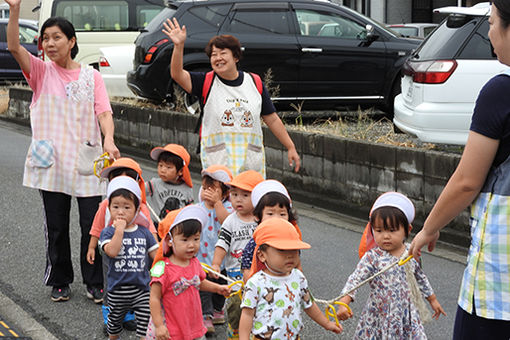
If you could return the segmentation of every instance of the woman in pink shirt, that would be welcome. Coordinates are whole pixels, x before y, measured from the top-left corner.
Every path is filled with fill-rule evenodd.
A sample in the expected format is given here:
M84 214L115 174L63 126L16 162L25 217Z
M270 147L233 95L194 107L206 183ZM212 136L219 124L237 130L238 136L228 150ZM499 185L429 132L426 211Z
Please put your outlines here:
M10 7L10 15L7 31L8 48L19 64L29 85L33 91L30 116L31 120L32 138L25 165L23 185L40 190L45 212L46 261L45 284L53 287L51 297L52 301L68 301L70 293L69 284L73 282L74 276L72 266L69 233L69 216L72 196L77 198L80 216L81 238L80 258L82 278L87 287L87 297L95 299L103 284L101 260L90 264L86 261L90 227L105 188L93 174L93 161L104 152L108 152L111 157L118 158L120 154L113 140L114 127L110 103L100 74L91 68L73 61L78 51L74 26L64 18L49 18L41 27L40 37L45 55L49 60L45 62L31 55L19 42L19 28L18 24L21 0L6 0ZM104 136L104 144L102 147L101 132Z

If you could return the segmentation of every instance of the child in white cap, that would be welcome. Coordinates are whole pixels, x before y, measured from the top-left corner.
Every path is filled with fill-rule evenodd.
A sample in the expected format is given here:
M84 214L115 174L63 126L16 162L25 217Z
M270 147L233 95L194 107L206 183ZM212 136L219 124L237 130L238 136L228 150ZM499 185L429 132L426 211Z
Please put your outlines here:
M220 285L205 279L205 273L202 268L200 262L196 257L200 244L201 233L208 219L207 211L198 205L193 205L182 208L176 213L172 212L165 218L164 223L170 223L169 231L161 242L164 259L155 263L151 271L151 295L150 302L152 319L154 323L154 329L150 325L146 339L203 339L207 329L203 322L199 290L213 292L224 295L230 294L230 288L225 285ZM161 309L162 304L164 309L164 318Z
M295 226L296 230L301 238L301 232L297 224L296 214L292 208L290 195L284 185L279 181L272 179L268 179L256 185L252 192L251 199L254 209L253 213L257 222L260 223L271 217L279 217L285 219ZM256 245L255 241L252 237L246 245L242 255L241 264L241 269L243 273L243 278L246 282L249 269L251 268L254 251Z
M141 339L145 338L148 323L150 315L149 298L149 287L150 277L147 264L149 261L149 257L154 258L158 245L154 237L147 228L138 226L135 222L139 212L142 195L139 184L132 177L120 176L113 179L108 186L107 195L112 223L101 232L100 239L100 248L107 256L108 261L107 286L107 297L110 308L110 312L108 316L107 330L109 335L109 339L118 339L122 329L122 322L125 314L130 310L134 311L137 323L137 334Z
M412 259L404 265L393 267L381 275L374 278L370 283L370 294L359 320L354 339L390 339L396 337L400 339L426 339L424 328L416 305L422 297L418 296L415 302L410 287L410 280L407 276L405 266L410 266L407 270L414 278L421 293L428 301L434 312L433 317L437 319L442 314L446 315L438 301L428 280L416 259ZM371 209L369 222L370 234L374 241L373 248L369 247L359 262L355 271L349 277L342 292L347 292L360 283L395 262L408 253L409 245L405 241L408 236L415 213L413 203L405 196L396 192L387 192L378 198ZM344 306L339 306L337 314L340 320L345 320L352 317L352 313ZM355 292L341 298L340 301L348 305L355 299Z
M233 210L232 204L229 200L229 188L226 183L232 181L233 177L231 172L226 166L220 165L212 165L202 171L202 186L200 194L201 201L199 205L206 209L208 213L208 218L201 236L201 240L200 249L197 256L200 261L208 265L212 265L215 248L222 223ZM209 335L215 332L214 324L223 324L225 321L223 309L225 301L224 297L220 295L208 292L200 292L204 321ZM210 279L215 282L224 283L225 281L221 279L214 279L211 275Z

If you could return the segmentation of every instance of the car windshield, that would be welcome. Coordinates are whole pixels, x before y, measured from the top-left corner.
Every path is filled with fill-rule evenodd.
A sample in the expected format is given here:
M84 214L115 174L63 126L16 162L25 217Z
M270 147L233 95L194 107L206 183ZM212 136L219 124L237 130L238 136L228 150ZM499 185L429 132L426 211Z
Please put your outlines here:
M427 38L413 55L413 59L425 60L440 59L449 59L454 58L463 44L473 31L483 17L475 16L455 15L451 15L446 18L434 32L430 35Z
M163 22L166 22L167 17L168 18L170 19L175 16L176 10L174 7L166 7L153 18L146 27L146 30L152 32L157 30L161 30L163 26Z

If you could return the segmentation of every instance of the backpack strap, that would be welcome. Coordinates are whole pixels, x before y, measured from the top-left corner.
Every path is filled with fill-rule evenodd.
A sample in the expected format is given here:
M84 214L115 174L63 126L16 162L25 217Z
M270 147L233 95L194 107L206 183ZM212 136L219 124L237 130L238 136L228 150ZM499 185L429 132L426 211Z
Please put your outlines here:
M204 106L208 97L212 84L214 77L215 76L214 71L210 71L206 73L205 78L203 85L201 102L202 106Z
M249 72L254 82L259 93L260 94L262 94L263 88L262 80L261 79L259 75L251 72Z

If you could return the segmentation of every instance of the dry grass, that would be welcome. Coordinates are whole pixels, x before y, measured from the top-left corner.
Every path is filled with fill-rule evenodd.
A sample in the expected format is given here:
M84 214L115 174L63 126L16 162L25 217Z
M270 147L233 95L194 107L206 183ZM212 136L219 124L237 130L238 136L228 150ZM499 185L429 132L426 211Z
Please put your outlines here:
M0 88L0 115L5 115L6 112L8 108L9 97L8 94L8 89L6 88Z

